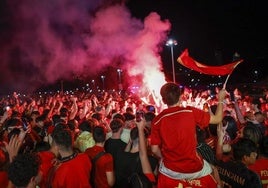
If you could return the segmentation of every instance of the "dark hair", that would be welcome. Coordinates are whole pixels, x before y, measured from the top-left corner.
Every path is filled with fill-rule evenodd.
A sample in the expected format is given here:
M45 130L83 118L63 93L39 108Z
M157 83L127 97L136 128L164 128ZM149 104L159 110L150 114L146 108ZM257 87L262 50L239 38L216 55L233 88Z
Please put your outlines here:
M130 132L130 136L131 140L136 140L139 136L138 132L138 128L137 127L133 127ZM144 132L146 139L149 135L149 133L148 129L147 130L145 127Z
M146 112L144 115L145 120L146 122L151 121L156 117L155 113L151 112Z
M118 132L119 129L124 126L124 123L121 119L117 118L115 119L113 119L110 123L110 127L113 133Z
M94 139L96 143L100 143L105 142L106 138L106 133L104 127L100 126L96 126L95 128L94 126L93 133L93 139Z
M163 102L169 106L176 104L179 101L181 93L180 90L179 86L177 84L170 82L165 84L161 87L160 93L162 97Z
M250 122L246 124L243 129L243 137L246 138L250 139L257 144L259 144L262 138L262 135L258 127L254 124L251 124Z
M80 132L81 131L86 131L91 132L92 129L90 124L89 121L85 120L86 121L82 121L79 125Z
M60 118L60 115L56 114L55 113L52 117L52 122L54 125L59 122Z
M125 117L121 114L120 113L116 113L113 117L113 119L122 119L120 120L125 121Z
M8 119L5 123L4 125L6 129L9 127L21 127L22 125L22 121L20 119L16 118L10 118L12 119Z
M67 117L68 115L68 109L66 107L62 107L60 110L60 117Z
M14 159L9 166L8 171L8 178L15 186L20 187L26 187L29 183L32 177L33 177L37 176L40 164L40 159L36 154L30 153L25 153L23 154L18 154Z
M45 121L46 117L42 115L41 115L36 118L36 122Z
M236 143L232 145L233 151L233 156L235 160L240 161L242 160L244 156L251 156L249 155L253 152L257 152L257 146L251 139L245 138L240 138Z
M16 136L14 135L18 136L19 135L21 130L18 128L13 128L8 134L8 141L10 141L12 136Z
M41 142L37 142L34 149L34 152L48 151L50 148L50 144L49 143L44 141L39 141Z
M93 113L91 117L96 119L96 120L100 121L102 117L102 114L98 112L94 112L96 113Z
M128 112L124 113L123 116L124 116L126 121L134 120L135 119L135 115Z
M238 129L237 127L237 123L235 119L231 116L227 116L229 115L225 116L224 115L222 122L223 122L223 126L226 126L228 122L228 126L226 130L231 139L232 140L236 138Z
M68 149L72 148L73 141L71 131L65 128L61 127L59 128L55 127L55 128L52 135L53 141L54 142L58 145L64 150L68 150Z
M76 125L75 127L76 123L76 120L74 119L70 120L67 122L67 124L68 128L72 131L75 131Z
M127 107L126 109L126 113L134 113L133 108L131 107Z

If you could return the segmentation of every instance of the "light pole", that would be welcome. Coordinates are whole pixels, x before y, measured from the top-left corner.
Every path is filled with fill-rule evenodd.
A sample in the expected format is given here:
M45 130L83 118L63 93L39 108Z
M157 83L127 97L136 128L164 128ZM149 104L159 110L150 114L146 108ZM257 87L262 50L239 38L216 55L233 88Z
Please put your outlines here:
M166 46L170 46L171 50L171 54L172 66L173 78L173 82L176 83L175 74L174 62L173 47L177 45L177 41L173 39L169 39L166 43Z
M101 75L102 82L103 90L104 92L105 88L105 83L104 85L105 76L103 75Z
M121 69L117 69L118 76L119 82L119 89L120 91L124 88L122 88L121 77L122 70Z

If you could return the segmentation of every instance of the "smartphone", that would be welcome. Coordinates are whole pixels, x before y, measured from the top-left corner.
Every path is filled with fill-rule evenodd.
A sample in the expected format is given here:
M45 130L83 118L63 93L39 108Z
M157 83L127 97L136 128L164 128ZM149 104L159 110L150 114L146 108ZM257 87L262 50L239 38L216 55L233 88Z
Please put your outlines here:
M5 110L8 111L10 110L10 106L6 106Z
M28 120L27 122L26 118L22 118L22 120L23 130L26 131L28 127Z

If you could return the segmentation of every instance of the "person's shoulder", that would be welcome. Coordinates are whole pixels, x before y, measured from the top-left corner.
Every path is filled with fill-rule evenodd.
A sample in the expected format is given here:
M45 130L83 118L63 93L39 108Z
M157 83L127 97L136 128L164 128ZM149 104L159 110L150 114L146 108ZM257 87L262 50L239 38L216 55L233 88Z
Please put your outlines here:
M111 153L105 152L105 155L104 153L103 158L107 159L105 160L113 161L113 157Z

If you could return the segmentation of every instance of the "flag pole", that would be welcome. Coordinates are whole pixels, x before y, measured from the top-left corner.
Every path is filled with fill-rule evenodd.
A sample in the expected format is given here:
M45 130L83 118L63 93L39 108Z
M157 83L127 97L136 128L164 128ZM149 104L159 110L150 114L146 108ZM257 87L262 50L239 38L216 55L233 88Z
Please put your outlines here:
M223 89L226 89L226 86L230 76L233 72L235 68L236 68L238 64L239 64L244 60L240 60L234 67L231 73L229 74L228 75L223 85Z
M223 85L223 89L226 89L226 85L228 81L231 74L228 74L228 75Z

